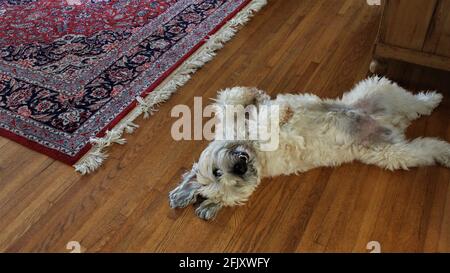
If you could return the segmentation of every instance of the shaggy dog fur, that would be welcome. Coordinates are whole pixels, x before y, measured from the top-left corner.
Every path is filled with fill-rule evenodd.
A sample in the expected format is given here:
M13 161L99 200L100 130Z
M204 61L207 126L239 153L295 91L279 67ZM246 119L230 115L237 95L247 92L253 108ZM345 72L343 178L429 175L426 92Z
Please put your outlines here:
M246 201L264 177L304 172L315 167L326 166L335 166L355 160L392 170L431 165L438 163L450 168L450 143L436 138L418 138L411 140L406 140L404 132L410 122L424 115L429 115L442 99L442 95L435 92L422 92L414 95L385 78L374 77L363 81L338 99L323 99L311 94L280 94L274 101L263 92L254 88L236 87L219 92L215 105L218 110L219 121L224 119L224 113L219 110L226 105L262 105L275 104L280 106L281 111L279 145L275 151L262 151L258 141L214 140L202 153L199 160L183 178L182 182L169 195L171 208L184 207L196 201L199 195L203 200L197 208L196 213L201 219L212 219L223 206L239 205Z

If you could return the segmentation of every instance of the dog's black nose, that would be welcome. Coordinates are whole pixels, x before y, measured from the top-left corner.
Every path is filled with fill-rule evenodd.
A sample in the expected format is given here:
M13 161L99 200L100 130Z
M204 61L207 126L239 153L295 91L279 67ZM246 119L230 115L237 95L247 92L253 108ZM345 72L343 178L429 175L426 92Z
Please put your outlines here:
M248 168L247 165L249 158L249 154L243 151L234 151L233 154L236 157L237 161L234 165L232 171L233 174L238 175L243 175L247 172Z
M236 163L233 167L233 173L237 175L244 175L247 171L247 164L244 162L240 162Z
M247 171L247 159L243 157L240 157L238 162L234 164L233 169L233 173L237 175L244 175Z

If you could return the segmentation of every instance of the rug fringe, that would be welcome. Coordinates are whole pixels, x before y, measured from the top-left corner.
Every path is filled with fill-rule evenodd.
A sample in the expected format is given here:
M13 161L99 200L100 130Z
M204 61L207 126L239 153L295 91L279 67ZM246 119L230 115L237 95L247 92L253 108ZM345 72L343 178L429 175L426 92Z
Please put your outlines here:
M209 37L206 43L190 57L177 69L170 75L167 81L165 81L145 98L138 96L136 100L139 106L134 109L113 128L106 132L105 136L100 138L92 138L90 141L93 146L90 151L83 156L73 167L77 171L83 175L93 172L102 165L107 156L105 149L114 143L121 144L125 144L126 140L122 136L124 131L130 134L134 132L139 126L132 122L142 113L146 119L156 111L160 104L168 100L172 93L174 93L178 87L182 86L190 79L192 74L209 61L216 55L215 51L219 49L223 48L225 42L229 41L238 32L238 27L243 25L248 22L254 13L258 11L267 4L267 0L253 0L242 10L234 17L230 20L218 31Z

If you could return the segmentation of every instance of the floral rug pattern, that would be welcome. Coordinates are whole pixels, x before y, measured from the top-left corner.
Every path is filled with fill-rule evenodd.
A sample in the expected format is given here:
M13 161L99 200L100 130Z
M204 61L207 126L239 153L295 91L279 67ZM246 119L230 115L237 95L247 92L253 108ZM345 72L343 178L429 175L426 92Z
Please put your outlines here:
M170 0L147 1L141 0L60 0L56 1L34 0L0 0L0 86L0 134L25 144L32 142L31 148L53 151L49 155L72 165L85 151L91 137L97 136L113 125L130 105L151 86L185 58L213 31L249 1L243 0Z

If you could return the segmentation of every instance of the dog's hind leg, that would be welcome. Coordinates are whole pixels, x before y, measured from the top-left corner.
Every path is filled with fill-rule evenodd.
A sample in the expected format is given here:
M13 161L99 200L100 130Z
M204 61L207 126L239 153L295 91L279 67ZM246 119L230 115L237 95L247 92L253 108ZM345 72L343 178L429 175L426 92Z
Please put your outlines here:
M424 91L414 95L414 96L418 104L421 105L418 110L419 110L418 113L422 115L430 115L433 110L439 105L443 98L442 94L438 93L435 91Z
M397 143L380 145L362 149L357 158L364 163L368 164L372 164L391 170L402 169L406 170L411 167L426 166L433 165L438 163L450 169L450 143L434 138L418 138L409 142L405 141Z
M433 91L431 92L422 92L415 95L387 79L378 77L373 77L359 83L353 90L343 95L342 100L346 104L361 110L390 124L403 130L411 123L409 122L416 119L423 115L429 115L435 107L439 104L442 99L442 95Z

